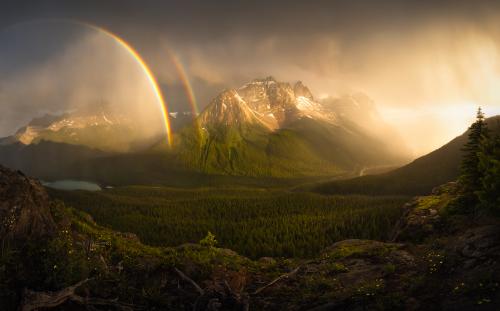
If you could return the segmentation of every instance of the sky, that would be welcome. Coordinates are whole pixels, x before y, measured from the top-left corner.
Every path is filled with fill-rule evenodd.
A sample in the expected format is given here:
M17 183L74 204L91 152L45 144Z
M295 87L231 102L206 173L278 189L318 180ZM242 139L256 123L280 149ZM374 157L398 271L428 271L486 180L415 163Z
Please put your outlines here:
M135 113L153 108L154 95L134 61L106 36L75 21L103 27L129 43L142 56L163 89L171 111L190 110L181 77L172 60L172 54L182 63L193 88L200 110L224 88L235 88L251 80L271 75L282 81L303 81L317 98L361 92L372 98L385 121L395 127L416 155L427 153L462 133L473 119L478 105L489 115L500 114L500 5L498 1L354 1L131 1L127 0L49 1L2 1L0 17L0 136L14 130L33 115L106 100L122 103L125 110Z

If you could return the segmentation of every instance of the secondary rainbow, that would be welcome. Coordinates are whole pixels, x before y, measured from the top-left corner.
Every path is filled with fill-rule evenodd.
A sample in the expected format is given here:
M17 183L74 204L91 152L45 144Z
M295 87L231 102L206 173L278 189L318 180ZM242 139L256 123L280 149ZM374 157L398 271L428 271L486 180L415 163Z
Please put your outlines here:
M171 60L175 67L183 86L191 108L191 111L195 118L199 112L196 98L193 89L186 72L184 67L182 63L176 55L176 54L169 50L168 51Z

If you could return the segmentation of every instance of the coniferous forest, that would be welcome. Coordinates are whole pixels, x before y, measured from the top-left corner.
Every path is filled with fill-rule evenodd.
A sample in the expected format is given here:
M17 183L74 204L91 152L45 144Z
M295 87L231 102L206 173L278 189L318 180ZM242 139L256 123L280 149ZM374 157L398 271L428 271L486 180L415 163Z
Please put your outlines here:
M89 213L97 222L119 231L136 233L143 243L160 246L176 246L187 242L198 243L209 231L216 235L219 247L228 248L252 258L267 257L312 257L325 247L335 242L348 238L371 239L385 239L389 237L392 228L403 213L402 205L409 199L403 196L387 196L375 197L351 195L343 196L325 196L307 193L293 193L281 190L247 189L198 189L183 190L159 187L155 188L138 186L114 189L101 192L71 192L50 190L53 197L64 201L65 204Z

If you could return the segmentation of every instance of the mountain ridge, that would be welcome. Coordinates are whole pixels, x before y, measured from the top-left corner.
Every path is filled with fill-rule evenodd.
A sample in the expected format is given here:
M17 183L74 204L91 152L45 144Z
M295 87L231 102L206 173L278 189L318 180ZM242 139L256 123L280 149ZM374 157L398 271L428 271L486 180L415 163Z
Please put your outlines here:
M370 133L369 129L357 124L355 118L341 117L335 110L336 106L330 107L316 101L309 88L299 81L292 86L289 82L278 82L272 76L262 79L256 79L237 89L225 90L211 101L193 124L183 129L178 137L180 154L184 156L190 166L208 173L222 172L226 174L247 175L277 174L287 176L295 174L312 174L325 175L348 171L372 164L386 164L401 161L403 157L396 155L395 149L388 148L382 137ZM298 163L305 168L297 170ZM258 165L249 165L248 162L256 162ZM321 136L315 138L312 133ZM293 151L294 145L299 147ZM278 163L281 156L282 164Z
M427 193L435 187L439 185L453 180L457 178L459 174L462 157L462 149L467 140L468 130L458 136L439 148L425 155L414 160L410 163L394 170L383 174L363 176L351 179L329 182L314 186L315 191L322 193L346 193L369 194L402 194L415 195ZM500 115L487 118L486 121L493 135L500 134Z
M298 178L317 176L336 176L355 172L367 166L403 163L407 158L390 145L387 133L395 134L390 130L382 134L372 132L373 124L383 123L372 102L355 95L351 99L332 102L317 101L308 87L300 81L294 83L280 82L272 77L256 79L238 88L225 90L215 97L195 119L174 132L174 144L171 148L162 140L156 144L152 141L145 141L141 144L135 143L135 129L128 124L128 120L115 119L102 112L92 113L87 112L81 116L76 113L59 116L47 116L33 120L16 135L3 139L1 144L3 163L9 165L15 162L15 168L27 169L34 176L55 176L45 169L33 169L33 164L20 162L30 160L35 153L41 156L52 154L58 149L69 158L62 161L73 172L80 171L77 166L86 167L91 174L91 167L104 156L112 156L118 160L105 163L116 166L123 162L120 158L135 158L140 161L148 154L162 154L171 161L170 167L206 174L256 177ZM363 126L364 114L374 115L372 122L369 126ZM23 143L30 148L21 148L12 143ZM51 153L36 151L49 148L55 151ZM86 156L79 156L76 151L79 147ZM149 169L144 174L159 175ZM43 141L55 143L50 146ZM138 162L133 166L142 167Z
M147 141L137 130L132 121L126 116L119 114L106 112L102 110L96 113L80 111L76 111L57 115L46 114L40 117L35 118L27 124L19 129L12 135L0 139L0 145L8 145L18 143L25 145L35 145L43 141L48 141L88 147L92 149L99 149L105 152L127 152L135 149L137 145L143 144L143 141Z
M246 117L240 121L257 121L261 123L270 130L275 130L283 127L301 117L307 116L307 113L311 113L320 118L318 112L320 108L320 104L315 102L311 92L308 88L299 81L292 87L291 83L283 82L278 82L272 76L262 79L256 79L244 85L237 89L230 89L222 91L218 96L214 98L211 102L200 115L200 123L203 127L204 122L210 122L209 114L216 118L231 112L231 108L245 111ZM226 122L226 126L234 124Z

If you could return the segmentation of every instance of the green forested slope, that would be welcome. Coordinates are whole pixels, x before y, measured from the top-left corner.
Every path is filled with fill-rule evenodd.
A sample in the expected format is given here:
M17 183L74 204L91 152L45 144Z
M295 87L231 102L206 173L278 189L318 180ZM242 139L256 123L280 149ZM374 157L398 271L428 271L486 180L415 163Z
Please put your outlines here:
M462 149L467 140L468 131L440 148L424 156L419 158L407 165L393 171L384 174L358 177L353 179L344 180L325 183L315 186L315 191L322 193L347 193L370 194L404 194L408 195L423 194L430 192L432 188L449 181L455 180L459 174L460 165L463 154ZM500 115L486 119L492 135L500 133Z
M111 227L116 230L136 233L147 244L167 246L173 246L188 242L195 242L201 239L210 231L214 233L222 247L230 248L253 258L264 256L283 256L310 257L326 246L345 238L385 239L402 212L401 206L408 199L404 197L330 196L302 193L290 193L285 191L241 188L223 189L208 188L187 190L158 187L125 187L95 193L85 192L65 192L53 191L53 196L61 199L69 205L90 213L97 222Z

